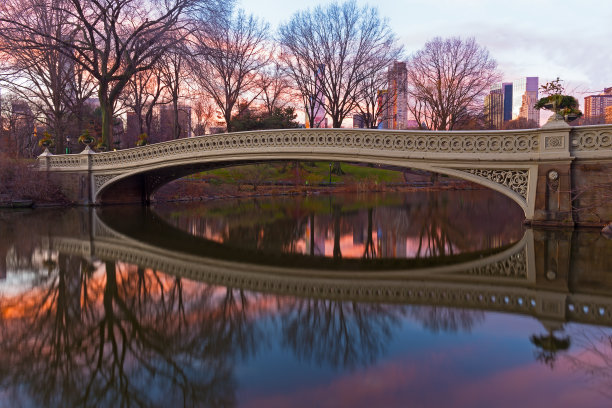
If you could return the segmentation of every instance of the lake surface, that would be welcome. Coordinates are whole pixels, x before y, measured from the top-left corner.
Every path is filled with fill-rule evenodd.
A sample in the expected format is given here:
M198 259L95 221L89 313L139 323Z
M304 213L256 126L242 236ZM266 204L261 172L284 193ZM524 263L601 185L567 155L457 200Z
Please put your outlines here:
M0 212L0 406L183 406L310 407L314 406L607 407L612 405L612 242L595 230L540 230L523 227L521 209L506 198L491 191L447 191L368 195L269 197L189 203L160 204L147 208L128 206Z

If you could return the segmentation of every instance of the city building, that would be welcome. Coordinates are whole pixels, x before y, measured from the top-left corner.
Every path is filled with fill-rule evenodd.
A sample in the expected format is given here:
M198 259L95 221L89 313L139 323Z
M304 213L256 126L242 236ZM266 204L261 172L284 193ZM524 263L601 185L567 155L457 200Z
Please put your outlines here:
M608 106L605 110L605 123L608 124L612 124L612 106Z
M514 81L512 85L512 119L525 118L523 119L532 120L539 124L540 115L540 111L534 108L534 106L538 100L539 77L526 77Z
M170 104L159 106L159 129L160 133L158 142L170 140L174 139L175 114L173 106ZM178 121L179 133L178 138L186 138L191 136L191 123L192 117L191 106L180 104L178 106Z
M414 120L408 120L406 124L406 129L419 129L419 125L418 121Z
M126 129L124 137L124 141L125 147L134 147L140 133L140 128L139 124L138 115L134 112L127 112L126 117Z
M584 118L587 120L594 120L599 119L604 123L607 108L612 106L612 87L608 87L610 88L605 88L603 92L597 95L591 95L584 98Z
M503 95L503 121L506 122L512 120L512 109L513 89L513 85L511 82L501 83L501 87Z
M492 88L489 94L485 96L484 105L485 122L487 127L493 129L501 129L504 122L504 112L505 110L503 88L500 85Z
M377 97L378 121L377 127L380 129L389 129L389 121L386 115L386 110L385 108L388 102L388 89L377 90Z
M365 128L366 126L366 122L365 118L363 114L354 114L353 117L353 128Z
M408 119L407 96L406 84L407 82L407 70L406 63L395 61L388 69L388 84L386 104L384 106L386 113L384 118L388 129L406 129Z

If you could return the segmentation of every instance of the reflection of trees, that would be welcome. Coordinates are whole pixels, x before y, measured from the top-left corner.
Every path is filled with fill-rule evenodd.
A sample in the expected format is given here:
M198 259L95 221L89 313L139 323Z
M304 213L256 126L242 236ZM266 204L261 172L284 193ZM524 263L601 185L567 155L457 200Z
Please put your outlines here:
M333 259L341 259L342 257L340 242L341 234L341 206L338 204L334 204L332 208L333 230L334 243L333 246Z
M366 242L363 257L365 259L372 259L376 258L376 249L374 245L373 238L373 208L368 208L368 220L367 229Z
M250 302L243 289L222 288L225 292L221 303L218 308L218 312L214 319L210 320L210 332L212 333L210 349L214 354L219 354L228 356L240 352L244 357L255 354L259 338L262 334L257 327L252 315L250 313Z
M408 309L410 315L422 324L424 328L434 333L443 332L456 332L461 331L470 332L473 327L485 321L485 315L483 311L479 311L446 307L432 306L413 306Z
M426 256L426 257L452 255L454 251L454 242L450 237L449 230L455 229L454 228L447 214L448 202L432 199L427 206L423 207L427 213L422 216L426 222L422 222L419 234L419 244L416 257ZM458 238L463 236L459 233Z
M509 210L508 206L516 206L497 193L482 191L454 192L420 192L407 195L328 197L258 199L243 199L224 203L221 207L212 202L199 210L160 208L162 215L174 225L193 234L214 239L222 237L224 243L230 246L243 249L281 253L300 253L310 238L310 255L316 254L312 231L316 221L316 232L323 233L318 239L333 238L333 249L329 255L337 259L355 256L369 259L397 256L396 251L405 242L416 243L411 254L420 258L450 256L473 251L491 249L516 241L522 236L521 215ZM352 236L354 246L366 245L359 253L347 248L343 249L339 246ZM518 222L499 222L501 214ZM381 235L375 239L373 235L378 229ZM312 230L309 236L306 231L309 224Z
M333 367L348 368L372 364L384 351L386 344L391 338L393 327L398 325L402 312L401 308L377 304L366 304L320 299L297 300L281 317L283 343L292 349L297 357L302 360L328 364Z
M531 343L536 347L535 354L536 360L548 366L552 369L558 356L558 353L568 350L571 344L570 338L569 336L561 337L556 336L553 329L548 329L547 334L539 335L532 335L530 338Z
M93 279L81 260L60 255L57 270L44 284L16 299L3 299L0 308L5 311L21 307L20 316L1 320L1 345L0 377L4 385L9 384L16 397L31 395L37 405L45 406L102 405L124 406L157 404L162 405L230 405L234 403L234 384L230 362L237 349L248 355L254 348L253 326L246 317L248 304L242 292L236 300L233 291L228 290L225 297L218 297L210 287L199 287L186 293L181 279L161 276L154 272L117 267L114 262L107 262L105 279Z
M612 331L608 328L585 327L581 326L571 333L572 343L572 348L576 351L571 354L566 354L563 356L564 360L568 361L572 367L587 377L599 391L608 397L612 399Z

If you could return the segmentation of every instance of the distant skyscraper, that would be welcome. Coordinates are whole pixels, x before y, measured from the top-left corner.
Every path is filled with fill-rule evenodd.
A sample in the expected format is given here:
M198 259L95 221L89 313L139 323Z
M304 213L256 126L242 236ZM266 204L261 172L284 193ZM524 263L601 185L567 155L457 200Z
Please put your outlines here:
M605 88L603 92L598 95L593 95L585 97L584 110L584 115L585 119L595 119L599 118L603 121L605 117L606 111L607 108L612 106L612 87L608 88Z
M605 123L610 124L612 124L612 106L608 106L605 110Z
M488 95L487 94L484 101L485 115L485 120L488 127L494 129L501 129L504 121L504 96L501 84L493 87Z
M385 108L388 102L388 92L386 89L377 91L378 121L378 128L386 129L389 128L389 120L386 116L387 112Z
M387 128L392 129L406 129L408 119L407 98L406 86L407 78L407 72L406 63L395 61L388 69L388 88L386 110Z
M172 105L161 105L159 108L159 118L160 140L157 141L165 141L173 139L174 117L174 110ZM179 138L186 138L191 136L191 106L187 105L178 105L178 124L180 129Z
M512 83L502 83L501 87L503 95L503 121L506 122L512 119L512 107L513 91L513 87Z
M125 147L134 147L139 135L140 131L138 116L135 112L127 112L126 117L126 128L124 140L125 144Z
M532 120L539 124L539 110L535 110L534 106L538 100L539 77L525 77L513 82L513 88L512 92L513 96L512 111L512 119L516 119L520 117L528 120Z

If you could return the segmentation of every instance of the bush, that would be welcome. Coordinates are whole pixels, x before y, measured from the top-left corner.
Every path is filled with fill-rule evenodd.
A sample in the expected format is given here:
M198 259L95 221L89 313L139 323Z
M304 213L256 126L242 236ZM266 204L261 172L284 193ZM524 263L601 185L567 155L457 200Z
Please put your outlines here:
M8 201L22 199L29 199L39 202L56 202L67 203L66 199L57 185L48 180L47 175L42 174L32 167L36 165L35 161L23 159L17 159L10 157L6 154L0 153L0 201Z

